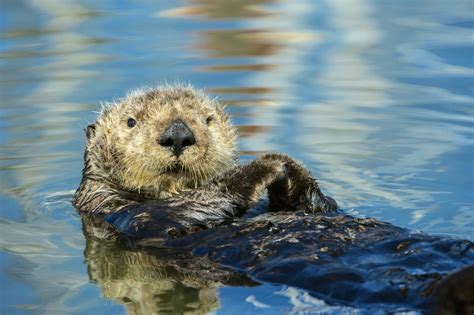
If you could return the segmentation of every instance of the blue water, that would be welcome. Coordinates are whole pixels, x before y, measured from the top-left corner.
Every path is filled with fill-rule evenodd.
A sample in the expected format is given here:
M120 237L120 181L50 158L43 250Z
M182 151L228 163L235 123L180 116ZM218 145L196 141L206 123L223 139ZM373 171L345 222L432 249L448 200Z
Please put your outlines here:
M240 130L240 148L244 162L261 152L284 152L302 161L317 176L324 191L335 198L348 214L372 217L417 231L474 240L474 3L470 1L427 0L423 1L354 0L300 1L245 0L241 1L135 1L7 0L1 2L0 31L0 114L0 236L0 314L48 313L53 314L124 314L128 303L118 298L122 294L107 291L106 286L90 280L83 252L85 245L80 219L69 202L80 179L84 136L82 130L95 116L101 102L121 97L127 90L168 82L188 82L207 91L224 102ZM215 298L203 309L217 314L327 312L357 312L352 309L334 308L296 288L265 284L253 288L221 286L200 290ZM161 304L145 293L165 289L139 278L122 285L129 290L128 297L141 303L143 312L160 310Z

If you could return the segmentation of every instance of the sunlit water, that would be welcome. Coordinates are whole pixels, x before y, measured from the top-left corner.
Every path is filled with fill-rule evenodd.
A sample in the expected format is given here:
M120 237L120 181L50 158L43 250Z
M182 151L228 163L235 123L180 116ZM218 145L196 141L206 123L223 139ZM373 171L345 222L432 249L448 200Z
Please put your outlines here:
M1 160L0 227L1 235L0 314L42 313L57 314L125 313L128 301L91 280L84 262L85 242L79 217L69 202L79 182L82 165L83 129L94 117L100 101L121 97L128 89L167 82L189 82L226 102L241 135L240 145L243 160L251 159L259 152L284 152L304 162L318 178L324 191L336 198L346 213L377 218L409 229L470 239L474 239L474 106L474 32L473 1L426 0L422 1L329 0L275 1L99 1L37 0L26 1L6 0L1 3L0 87L1 91ZM209 303L201 310L226 314L320 311L340 311L298 289L264 284L253 288L227 286L214 288ZM143 300L143 312L174 309L173 295L153 301L144 284L136 283L134 297ZM190 304L202 299L189 297Z

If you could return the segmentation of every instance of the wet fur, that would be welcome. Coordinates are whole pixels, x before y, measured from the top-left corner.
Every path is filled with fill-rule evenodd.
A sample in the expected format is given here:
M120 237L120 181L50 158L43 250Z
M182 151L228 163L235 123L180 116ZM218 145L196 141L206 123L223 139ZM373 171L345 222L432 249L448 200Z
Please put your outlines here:
M81 184L74 198L74 205L80 212L95 213L108 213L117 211L125 206L152 199L162 199L200 186L211 178L236 165L236 133L227 116L219 104L202 93L186 86L138 90L130 93L124 98L113 103L106 104L96 122L88 126L86 133L87 137L84 158L84 168ZM198 141L197 145L187 149L178 161L171 152L157 143L160 136L171 122L178 117L191 127ZM127 127L128 118L135 118L138 124L132 128Z
M235 130L219 104L189 87L180 86L136 91L105 108L96 122L88 127L83 178L74 198L74 205L83 215L83 225L88 245L85 252L91 278L102 286L106 296L124 302L131 313L155 312L170 307L167 297L157 302L158 297L182 290L198 296L192 304L200 312L207 312L218 308L217 289L221 284L256 285L244 275L259 281L289 285L305 289L331 303L377 310L380 302L391 311L429 309L433 294L445 275L474 261L474 246L472 242L418 234L372 219L361 219L334 213L336 203L322 193L314 177L299 163L286 155L276 154L263 155L245 165L237 165ZM472 309L472 289L458 293L467 286L463 280L474 273L473 267L447 278L435 298L435 310L457 313L452 310ZM197 146L185 150L177 168L175 158L155 141L170 122L179 117L196 133ZM268 213L253 217L244 216L266 192L269 200ZM132 115L142 127L128 130L126 122ZM150 295L136 295L133 290L138 286ZM447 304L446 297L462 297Z
M316 181L304 167L290 157L279 154L268 154L260 157L246 165L237 165L236 133L220 104L188 86L178 86L136 91L104 108L97 121L88 127L84 163L83 178L74 198L74 206L81 212L94 215L114 214L127 212L120 224L123 233L127 224L128 231L137 230L136 234L145 235L153 229L164 232L163 237L176 237L197 229L213 227L227 222L241 215L254 206L268 190L271 211L282 211L298 209L314 212L323 212L336 209L335 202L323 195ZM197 140L196 145L189 146L178 159L165 147L159 145L157 140L171 122L180 118L193 132ZM133 117L138 123L132 128L128 127L126 121ZM135 214L137 207L145 210Z

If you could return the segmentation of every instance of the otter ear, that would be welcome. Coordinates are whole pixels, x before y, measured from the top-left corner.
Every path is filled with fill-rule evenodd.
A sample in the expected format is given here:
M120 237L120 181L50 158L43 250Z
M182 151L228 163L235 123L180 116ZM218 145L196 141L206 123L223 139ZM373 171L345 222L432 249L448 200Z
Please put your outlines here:
M87 126L86 131L85 129L87 139L91 139L94 135L95 136L96 127L95 124L91 124Z

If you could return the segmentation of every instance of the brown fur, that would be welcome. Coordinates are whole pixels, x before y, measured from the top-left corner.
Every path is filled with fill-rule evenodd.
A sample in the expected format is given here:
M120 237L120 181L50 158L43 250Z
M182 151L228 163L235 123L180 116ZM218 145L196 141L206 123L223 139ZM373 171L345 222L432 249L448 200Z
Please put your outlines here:
M74 198L74 205L78 210L86 212L112 212L137 201L166 198L181 192L199 187L210 178L234 166L236 161L236 133L219 104L202 93L189 87L178 86L134 91L124 98L105 107L96 122L87 128L87 139L85 153L85 165L82 182ZM186 149L178 159L168 150L157 143L160 136L171 122L179 117L192 129L197 140L196 144ZM137 122L136 126L129 128L126 121L133 117Z
M469 266L451 274L441 282L435 296L432 313L438 315L474 314L474 265Z
M191 230L219 225L241 215L255 205L264 192L268 191L271 211L284 210L328 211L336 208L335 202L322 194L315 180L307 170L288 156L277 154L266 154L246 165L236 165L236 133L222 107L203 93L188 87L178 86L136 91L105 108L96 122L88 127L83 177L74 199L74 205L79 211L87 213L115 214L108 219L116 226L120 223L120 232L145 235L154 231L162 231L170 235L176 236ZM179 157L174 156L167 148L159 145L158 140L168 126L177 119L181 119L192 131L196 139L196 144L186 148ZM137 122L134 127L127 127L128 118L134 118Z
M461 266L472 260L472 243L465 241L454 242L422 234L416 234L376 220L337 215L307 215L301 212L264 214L255 218L236 219L255 205L264 193L268 191L270 211L284 211L326 212L336 209L336 202L322 194L314 177L301 165L290 157L279 154L266 154L245 165L237 165L235 130L219 104L189 87L180 86L137 91L104 109L96 122L87 128L87 138L82 182L75 195L74 204L80 212L90 214L83 216L84 230L88 243L85 252L91 278L102 286L105 296L123 301L130 313L155 313L183 306L199 313L212 311L218 308L217 288L223 283L248 284L247 278L242 276L242 270L256 279L299 287L356 303L372 303L376 300L425 308L423 299L430 296L441 276L429 263L429 272L420 274L426 267L426 257L438 257L448 266L455 260ZM472 312L472 284L464 281L472 276L473 268L469 267L449 277L440 287L433 310L442 313ZM186 147L178 159L157 141L170 123L180 118L195 135L196 144ZM117 236L128 242L121 253L115 245L109 247L104 239L116 240ZM176 295L191 294L171 305L167 300ZM380 282L380 292L373 293L371 285L375 281ZM133 128L127 127L127 120L132 117L138 122ZM188 249L197 249L202 253L194 257ZM222 265L232 267L239 272L225 269ZM190 233L212 227L217 229ZM376 256L382 257L376 262L370 261ZM305 277L300 277L302 271L308 270Z

